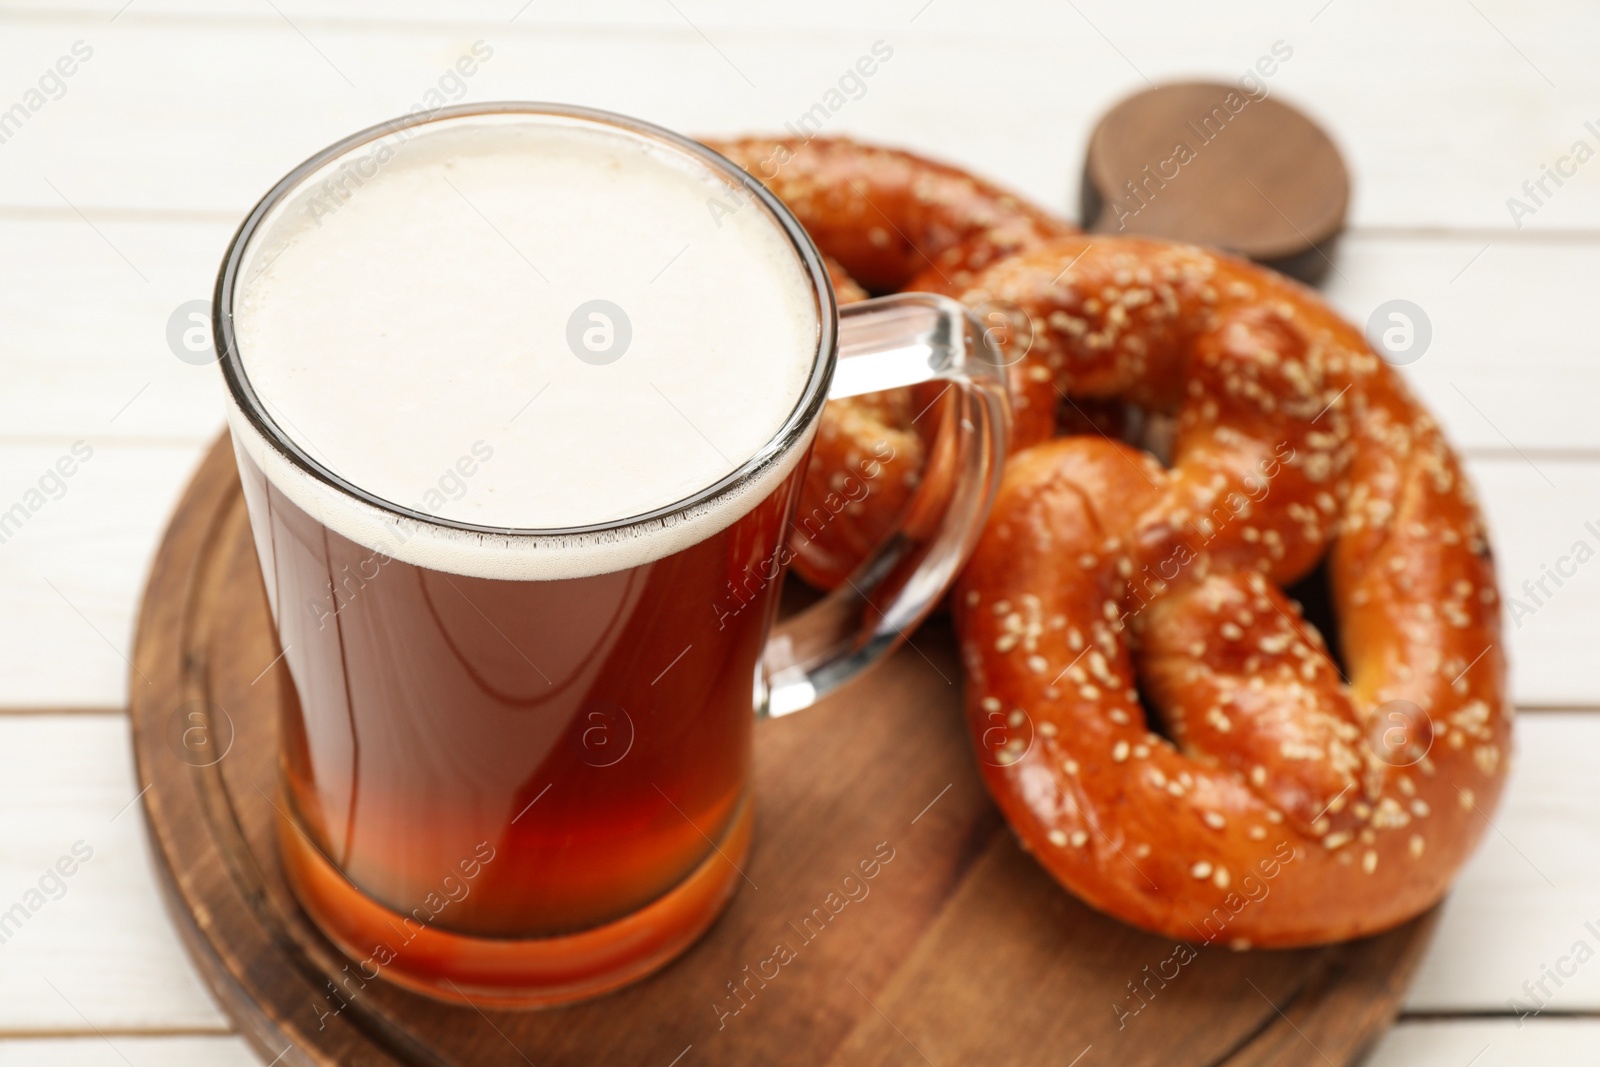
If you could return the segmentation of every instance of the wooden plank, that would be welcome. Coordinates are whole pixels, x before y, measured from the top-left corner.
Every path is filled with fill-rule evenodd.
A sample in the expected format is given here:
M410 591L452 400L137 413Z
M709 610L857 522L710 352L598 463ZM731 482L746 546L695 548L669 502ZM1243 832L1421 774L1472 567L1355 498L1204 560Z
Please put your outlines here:
M1600 567L1593 558L1600 554L1600 462L1586 459L1517 457L1472 460L1467 464L1478 489L1493 535L1501 590L1505 600L1505 633L1511 652L1513 692L1518 705L1590 707L1600 703L1600 678L1592 668L1595 647L1600 644Z
M141 812L129 804L136 795L125 717L120 715L0 717L0 912L10 919L0 926L0 1033L120 1031L185 1028L220 1030L227 1027L177 941L154 884ZM0 1062L39 1063L7 1049L0 1051Z
M101 1029L215 1028L225 1024L199 987L162 910L147 858L137 810L110 819L137 792L129 768L125 719L102 715L0 717L0 897L9 908L72 843L83 838L95 854L70 881L67 896L47 904L3 950L7 963L0 971L0 1033L47 1029L89 1033L84 1020L42 981L47 976ZM1506 1001L1583 937L1600 950L1600 941L1585 932L1584 922L1600 919L1600 829L1592 815L1600 806L1600 782L1590 770L1600 749L1600 717L1591 713L1536 713L1519 719L1517 766L1496 825L1450 897L1407 1003L1412 1012L1506 1012ZM1600 966L1588 965L1551 999L1551 1011L1600 1011Z
M1582 940L1589 955L1600 955L1600 858L1600 781L1593 769L1600 752L1600 716L1592 712L1548 713L1522 715L1517 724L1515 761L1505 800L1481 846L1447 901L1429 954L1425 957L1406 1003L1409 1011L1511 1011L1508 998L1539 1007L1522 983L1545 981L1545 994L1537 998L1553 1011L1600 1011L1600 963L1560 962ZM1576 972L1557 981L1544 978L1545 965Z
M1472 1067L1544 1067L1549 1064L1594 1064L1596 1047L1600 1047L1600 1019L1540 1020L1520 1029L1510 1020L1403 1021L1380 1040L1364 1067L1462 1067L1481 1055ZM97 1037L0 1040L0 1064L34 1067L200 1067L259 1067L264 1061L253 1054L242 1039L234 1037L133 1037L114 1035L109 1043Z
M169 511L199 458L200 446L105 444L92 437L0 446L0 514L37 504L19 530L8 522L0 549L0 600L8 608L0 617L0 706L117 708L125 704L134 613L145 574ZM92 451L85 462L72 457L73 441ZM77 464L71 477L59 478L63 456Z
M1600 1062L1600 1019L1550 1019L1538 1020L1519 1028L1515 1020L1479 1020L1403 1021L1380 1040L1364 1067L1544 1067L1551 1064L1592 1065Z
M644 22L623 21L643 5L624 8L602 27L587 8L558 4L548 17L506 4L498 21L436 22L373 24L343 10L315 21L304 4L246 19L183 16L139 3L111 23L103 10L15 18L0 43L0 69L42 72L79 38L96 48L94 59L7 144L0 203L63 209L61 194L89 212L117 208L241 211L294 162L341 134L401 112L420 100L476 38L489 41L496 54L462 89L462 99L577 99L705 133L777 128L813 107L876 38L896 48L895 58L828 120L828 129L907 143L1001 176L1043 202L1062 207L1075 197L1084 139L1095 117L1120 96L1151 81L1203 73L1235 79L1281 40L1295 51L1269 84L1324 119L1347 150L1358 184L1352 222L1365 226L1515 228L1505 202L1582 136L1598 76L1585 51L1600 14L1587 6L1520 14L1500 0L1469 8L1436 0L1398 12L1346 0L1313 22L1253 3L1210 9L1200 24L1106 3L985 5L985 31L973 32L974 7L956 0L924 5L905 0L836 19L844 4L822 4L810 15L751 16L749 5L698 3L655 7ZM1533 230L1600 227L1600 173L1589 167L1523 222ZM982 78L952 77L955 70L982 70ZM1462 113L1475 116L1470 132L1458 125Z
M234 220L102 219L95 224L149 279L147 283L81 219L66 219L0 219L0 246L14 251L0 266L0 373L8 385L0 399L0 441L7 435L114 435L203 442L221 426L221 382L213 368L180 360L168 341L168 324L181 304L207 298ZM1600 369L1589 350L1586 285L1600 270L1600 243L1358 234L1346 236L1327 281L1329 299L1352 320L1364 323L1383 302L1402 297L1422 306L1433 332L1429 349L1404 371L1459 446L1469 451L1600 450L1600 424L1587 409L1600 391ZM1507 313L1517 307L1548 309L1542 314Z
M1396 298L1419 305L1433 335L1428 347L1402 370L1456 445L1469 451L1600 450L1600 423L1592 417L1592 399L1600 394L1600 367L1593 358L1586 281L1600 272L1600 244L1529 237L1513 241L1501 236L1424 236L1347 234L1323 283L1329 300L1354 323L1365 325L1379 305Z
M205 443L222 427L222 383L213 363L198 365L178 357L169 341L168 328L176 313L185 330L195 325L178 308L193 301L207 300L234 221L99 221L96 229L75 217L58 220L0 220L0 245L11 251L0 268L0 373L7 385L0 398L0 432L9 437L137 438ZM190 359L208 359L208 349L192 355Z
M69 481L64 498L47 502L19 533L0 546L0 596L12 609L0 617L0 707L119 707L125 702L127 667L124 661L142 576L170 512L200 453L200 445L142 444L86 437L95 454ZM1600 537L1584 524L1600 524L1600 460L1540 456L1530 461L1517 456L1477 458L1469 463L1494 529L1503 591L1517 597L1506 626L1513 662L1513 690L1519 705L1600 707L1600 677L1585 667L1600 639L1600 565L1571 563L1574 545L1581 540L1600 555ZM0 443L0 512L18 500L71 445L66 438L58 442ZM1575 571L1559 588L1546 574L1547 565ZM1529 582L1538 604L1522 586ZM1541 578L1548 596L1537 594Z
M259 1067L264 1061L256 1056L241 1038L229 1036L194 1036L144 1037L116 1034L103 1037L98 1036L0 1040L0 1064L33 1067Z

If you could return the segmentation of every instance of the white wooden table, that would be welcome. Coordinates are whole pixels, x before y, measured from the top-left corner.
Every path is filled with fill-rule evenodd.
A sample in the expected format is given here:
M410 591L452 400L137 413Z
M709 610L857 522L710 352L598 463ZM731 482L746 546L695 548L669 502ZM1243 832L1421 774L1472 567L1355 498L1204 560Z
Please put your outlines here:
M1110 0L814 0L780 5L722 0L620 0L601 9L558 0L83 0L75 6L28 0L0 5L0 513L22 502L28 521L0 542L0 913L22 901L30 918L0 944L0 1064L207 1065L257 1062L196 978L160 905L137 807L125 717L132 622L143 577L168 513L222 417L216 370L176 359L166 335L175 308L208 297L222 247L248 206L293 164L334 138L433 99L558 99L621 110L691 132L773 131L810 109L877 40L894 54L825 129L903 144L970 167L1063 211L1075 201L1082 147L1093 119L1113 101L1149 82L1196 74L1235 79L1280 41L1293 50L1268 86L1323 119L1344 147L1356 179L1352 224L1326 288L1356 321L1392 297L1417 302L1432 320L1432 347L1406 372L1467 455L1493 523L1505 591L1533 608L1508 626L1520 720L1513 783L1482 849L1458 883L1400 1024L1373 1053L1373 1065L1600 1063L1600 961L1565 960L1579 942L1600 949L1600 560L1566 560L1578 541L1600 550L1600 356L1594 341L1600 271L1600 160L1562 162L1579 140L1600 151L1600 10L1582 0L1559 0L1534 13L1512 0L1422 0L1399 12L1378 0L1113 4ZM45 473L80 440L93 454L59 485ZM59 884L44 873L75 846L93 856ZM1572 173L1533 200L1522 187L1547 165ZM448 72L480 40L493 52L469 79ZM1519 1022L1507 998L1529 1001L1528 981L1545 1011ZM1533 591L1547 567L1569 572Z

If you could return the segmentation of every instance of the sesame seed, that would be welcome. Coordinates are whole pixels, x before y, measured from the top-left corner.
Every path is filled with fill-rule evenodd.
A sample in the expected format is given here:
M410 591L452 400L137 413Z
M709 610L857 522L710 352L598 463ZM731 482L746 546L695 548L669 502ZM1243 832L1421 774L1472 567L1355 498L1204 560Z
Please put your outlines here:
M1083 847L1087 843L1089 834L1085 831L1080 829L1073 832L1069 839L1071 844L1075 847Z
M1410 839L1409 844L1410 855L1414 857L1419 857L1423 854L1425 846L1424 838L1420 835L1413 834Z
M1364 871L1369 874L1373 873L1377 865L1378 857L1376 852L1369 850L1363 855L1362 862L1362 866Z
M1213 882L1219 888L1226 889L1230 883L1230 877L1226 868L1220 866L1217 867L1213 876Z
M1287 632L1280 633L1261 638L1257 645L1261 651L1268 654L1279 654L1286 650L1292 641L1292 635Z
M1058 829L1052 829L1047 835L1049 842L1056 847L1066 847L1068 840L1067 834Z
M1113 746L1112 753L1112 758L1114 762L1124 762L1128 758L1130 751L1130 744L1125 740L1120 740Z
M1220 830L1224 828L1226 824L1226 820L1219 812L1209 811L1202 814L1202 819L1207 825L1214 829Z

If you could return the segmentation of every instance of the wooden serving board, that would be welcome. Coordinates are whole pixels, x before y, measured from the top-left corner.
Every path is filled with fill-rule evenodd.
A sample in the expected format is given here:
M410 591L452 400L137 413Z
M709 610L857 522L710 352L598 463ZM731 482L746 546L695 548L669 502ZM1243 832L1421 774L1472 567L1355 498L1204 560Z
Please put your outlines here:
M292 1065L646 1065L650 1067L803 1064L1071 1067L1352 1063L1393 1017L1431 927L1432 914L1384 936L1320 950L1238 952L1199 946L1188 952L1093 912L1062 891L1021 851L984 792L961 724L957 660L948 627L935 622L867 679L801 714L760 724L756 734L756 841L738 897L708 935L681 959L637 986L576 1006L535 1012L483 1011L433 1002L377 981L331 993L346 963L302 916L282 880L272 837L279 690L288 680L276 647L231 452L225 439L214 446L180 504L155 564L140 616L131 711L138 768L155 855L176 924L214 992L267 1062ZM873 856L890 858L850 896L842 880ZM1131 995L1129 983L1147 983L1143 1002ZM828 921L801 925L818 908Z

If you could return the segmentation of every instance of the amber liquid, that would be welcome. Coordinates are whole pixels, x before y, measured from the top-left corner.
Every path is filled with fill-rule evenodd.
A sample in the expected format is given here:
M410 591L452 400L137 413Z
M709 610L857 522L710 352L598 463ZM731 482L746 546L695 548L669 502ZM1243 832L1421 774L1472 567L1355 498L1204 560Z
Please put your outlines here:
M501 939L550 938L603 927L656 902L712 857L742 811L749 779L753 717L762 649L783 575L772 563L791 514L803 464L774 493L726 529L679 553L630 570L556 582L490 580L424 569L374 552L320 525L278 491L241 451L240 464L262 569L289 675L282 712L282 800L292 827L365 898L432 931Z

